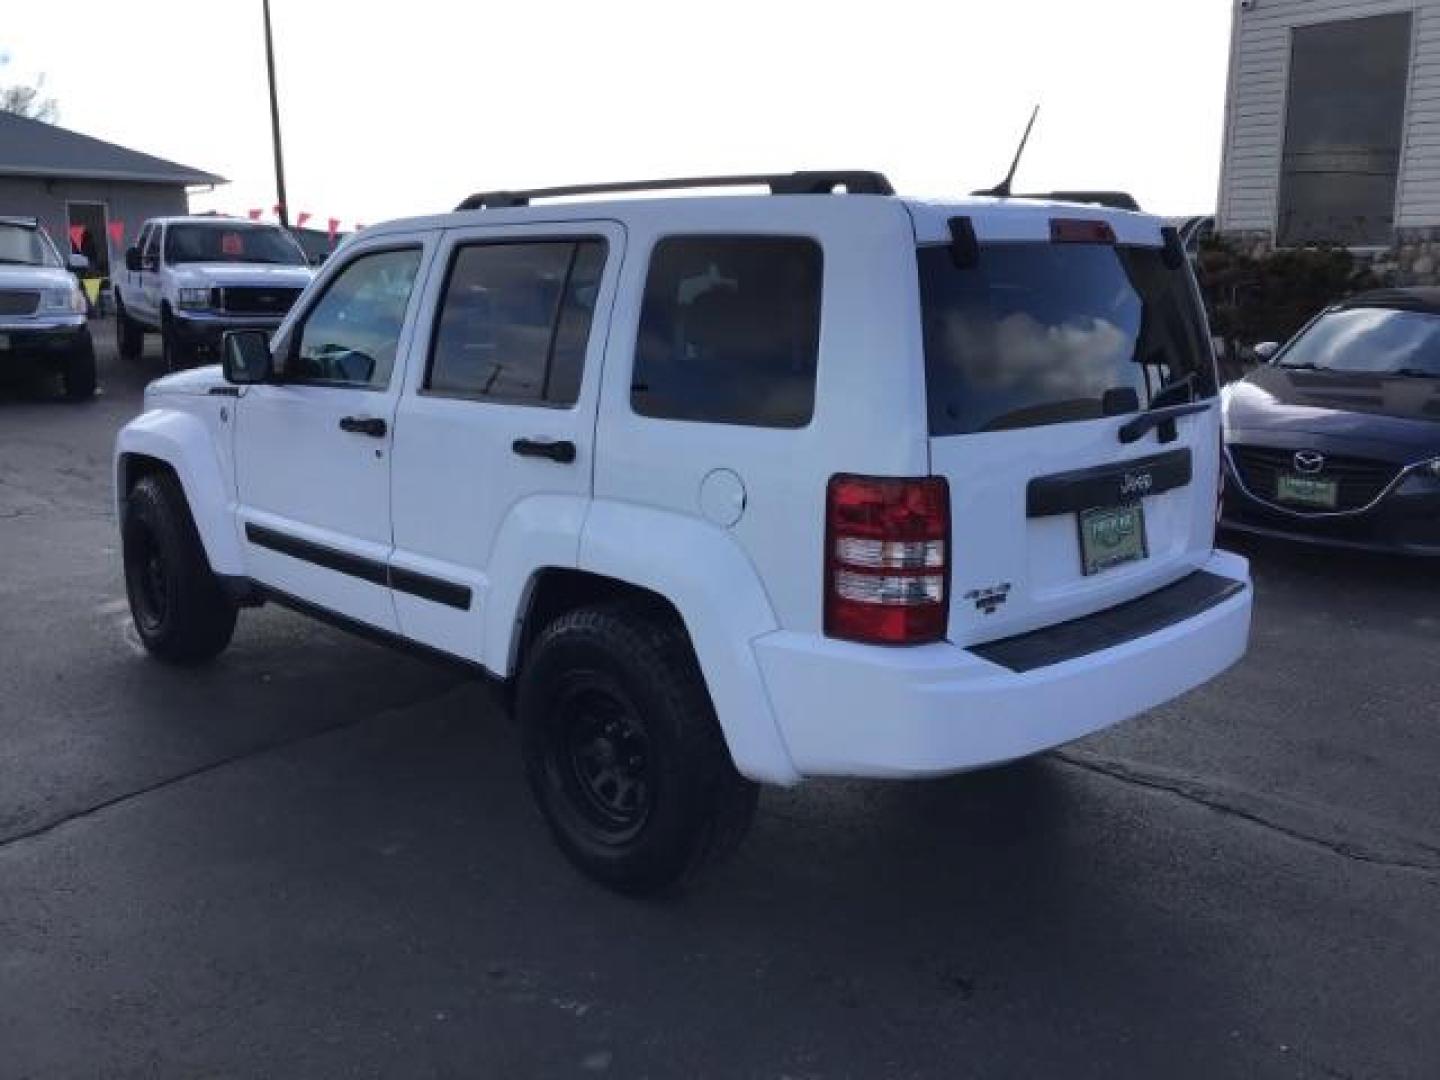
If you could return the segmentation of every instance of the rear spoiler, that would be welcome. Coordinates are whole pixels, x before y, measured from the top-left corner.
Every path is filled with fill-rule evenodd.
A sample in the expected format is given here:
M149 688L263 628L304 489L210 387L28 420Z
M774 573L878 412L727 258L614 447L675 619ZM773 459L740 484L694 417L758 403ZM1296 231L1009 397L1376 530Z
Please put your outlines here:
M1138 212L1141 208L1135 198L1128 193L1120 191L1075 191L1058 191L1046 193L1014 194L1011 198L1092 204L1115 209Z

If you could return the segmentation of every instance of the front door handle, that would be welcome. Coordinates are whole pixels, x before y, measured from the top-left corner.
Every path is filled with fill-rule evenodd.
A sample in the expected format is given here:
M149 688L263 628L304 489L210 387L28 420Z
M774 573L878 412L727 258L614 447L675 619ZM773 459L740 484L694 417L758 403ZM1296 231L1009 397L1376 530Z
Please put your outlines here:
M522 456L544 457L559 463L573 463L577 455L575 443L567 440L554 441L543 439L519 438L512 443L512 449L515 454Z
M340 429L345 432L361 434L377 438L386 436L388 428L386 421L382 418L348 416L342 418L339 422Z

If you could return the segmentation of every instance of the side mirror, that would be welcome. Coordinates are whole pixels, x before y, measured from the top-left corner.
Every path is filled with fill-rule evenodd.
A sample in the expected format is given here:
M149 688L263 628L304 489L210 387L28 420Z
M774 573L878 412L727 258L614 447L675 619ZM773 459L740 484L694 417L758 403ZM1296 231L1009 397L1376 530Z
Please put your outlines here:
M1280 349L1280 343L1273 341L1267 341L1255 345L1252 350L1257 357L1264 363L1269 363Z
M223 335L222 370L225 380L237 385L249 385L267 382L273 378L274 364L267 331L258 329L229 330Z
M69 268L76 273L82 273L90 269L90 261L87 256L77 253L73 253L69 255Z
M131 272L139 272L141 268L141 261L139 248L135 246L131 246L126 249L124 259L126 269Z

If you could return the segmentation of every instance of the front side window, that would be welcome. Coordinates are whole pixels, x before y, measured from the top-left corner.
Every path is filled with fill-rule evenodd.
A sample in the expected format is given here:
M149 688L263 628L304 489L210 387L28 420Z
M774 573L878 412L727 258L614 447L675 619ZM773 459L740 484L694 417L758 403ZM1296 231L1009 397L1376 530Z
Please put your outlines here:
M286 375L286 382L381 389L389 384L410 296L421 260L419 247L362 254L343 268L305 316Z
M166 231L165 248L165 262L172 265L191 263L252 263L303 266L308 264L303 252L288 233L274 226L219 220L213 222L190 222L170 225Z
M631 391L632 408L640 415L665 419L796 429L809 423L813 412L821 312L822 252L816 241L796 237L690 236L661 239L652 255L643 301Z
M1102 417L1147 406L1163 387L1184 385L1185 396L1204 397L1215 393L1213 363L1185 262L1170 266L1161 249L1078 243L993 243L981 245L973 265L957 266L948 246L924 247L918 253L931 435L941 436L1028 427Z
M56 267L61 265L58 255L44 234L38 228L0 223L0 264Z
M573 405L578 396L595 303L606 254L605 242L597 240L469 244L458 248L453 259L436 325L425 390L433 394L525 404Z
M1279 242L1287 246L1328 243L1358 246L1391 244L1410 55L1411 15L1407 12L1298 27L1293 30L1280 193Z

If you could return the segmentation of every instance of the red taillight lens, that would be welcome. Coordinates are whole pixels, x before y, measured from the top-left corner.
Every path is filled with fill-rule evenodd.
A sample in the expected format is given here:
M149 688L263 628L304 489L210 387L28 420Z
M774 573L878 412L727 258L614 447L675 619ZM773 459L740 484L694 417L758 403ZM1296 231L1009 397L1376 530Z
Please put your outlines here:
M868 643L913 644L941 640L945 634L948 605L950 515L948 485L942 476L907 479L867 477L843 474L833 477L828 486L825 576L825 631L828 636Z
M1097 220L1056 218L1050 221L1052 242L1067 243L1116 244L1116 238L1113 230L1107 222Z

